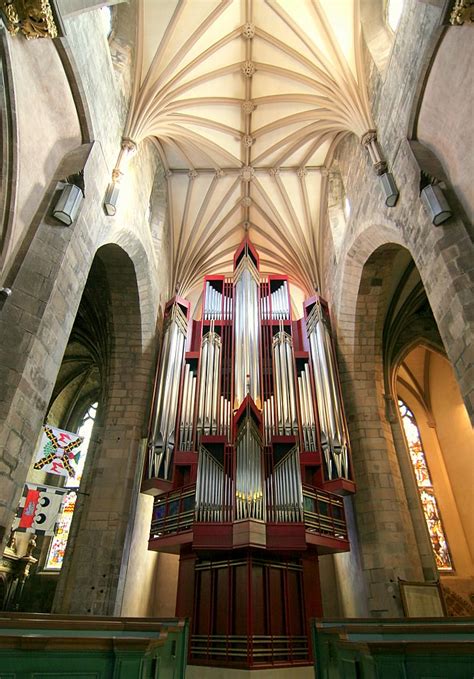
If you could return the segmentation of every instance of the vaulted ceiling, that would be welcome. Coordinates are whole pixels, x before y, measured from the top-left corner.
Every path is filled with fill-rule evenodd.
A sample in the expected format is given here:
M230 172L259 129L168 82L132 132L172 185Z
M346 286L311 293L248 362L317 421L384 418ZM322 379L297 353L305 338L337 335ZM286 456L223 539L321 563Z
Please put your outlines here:
M231 273L233 253L246 231L260 251L262 273L287 272L306 295L319 285L319 263L322 250L321 227L327 171L338 143L345 135L353 133L360 137L374 126L370 114L362 57L358 0L144 0L139 0L138 54L132 103L125 136L138 143L147 138L157 146L168 175L169 203L173 237L173 283L183 295L189 294L207 273Z

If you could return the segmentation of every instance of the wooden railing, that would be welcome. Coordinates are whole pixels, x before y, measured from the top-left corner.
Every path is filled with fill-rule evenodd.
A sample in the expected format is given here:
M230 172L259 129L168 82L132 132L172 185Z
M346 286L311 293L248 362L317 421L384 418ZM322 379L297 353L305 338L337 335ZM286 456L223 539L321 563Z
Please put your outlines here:
M303 516L306 531L315 534L324 535L341 539L347 540L347 529L344 510L343 499L339 496L322 490L316 489L310 486L303 485Z
M200 522L195 513L195 483L159 496L155 499L150 534L151 539L168 537L192 530L193 522ZM308 533L340 539L347 540L347 530L344 511L343 501L340 496L304 485L303 490L303 522ZM205 523L219 523L224 510L219 507L215 512L207 512ZM236 512L226 511L233 521Z
M161 495L155 498L150 533L150 539L160 538L192 530L195 514L195 483Z

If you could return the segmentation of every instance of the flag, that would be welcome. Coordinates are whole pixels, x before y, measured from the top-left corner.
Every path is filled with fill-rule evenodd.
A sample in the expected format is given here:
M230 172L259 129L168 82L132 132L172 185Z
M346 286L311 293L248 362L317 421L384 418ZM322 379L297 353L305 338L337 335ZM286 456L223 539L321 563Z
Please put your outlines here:
M25 483L24 490L17 512L16 516L13 522L12 529L16 531L32 533L45 536L54 535L58 516L65 494L69 492L69 488L60 488L29 483Z
M75 479L80 468L79 462L86 452L82 447L84 438L74 433L55 428L49 425L43 425L43 433L38 450L36 451L34 469Z

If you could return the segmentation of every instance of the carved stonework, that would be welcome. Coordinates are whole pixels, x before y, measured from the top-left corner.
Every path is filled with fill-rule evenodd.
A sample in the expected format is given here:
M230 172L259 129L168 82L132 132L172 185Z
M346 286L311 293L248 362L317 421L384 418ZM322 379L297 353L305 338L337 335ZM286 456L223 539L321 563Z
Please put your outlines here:
M467 21L474 22L474 4L473 0L456 0L456 1L451 12L449 21L451 25L456 26L462 25Z
M245 23L242 27L242 36L246 39L252 39L255 35L255 27L253 23Z
M249 100L247 100L242 102L242 110L244 114L249 115L256 109L256 106L253 101Z
M244 135L242 138L242 142L244 146L244 147L249 148L253 145L254 141L253 137L250 135Z
M191 169L193 170L188 171L188 178L191 180L195 179L198 177L198 173L195 169Z
M252 205L252 201L251 197L247 196L246 196L241 199L241 205L246 208L250 207Z
M49 0L0 0L0 8L3 12L6 18L6 23L8 31L13 35L21 31L27 39L46 38L54 38L58 37L58 31Z
M245 77L250 78L255 74L256 70L255 64L251 61L246 61L242 63L241 68L242 73Z
M383 175L387 170L387 164L382 155L380 147L378 143L376 130L370 129L361 138L361 144L366 147L374 169L377 175Z
M255 172L254 168L250 166L245 166L247 167L243 167L240 173L240 178L241 176L242 181L248 182L252 180L255 174Z

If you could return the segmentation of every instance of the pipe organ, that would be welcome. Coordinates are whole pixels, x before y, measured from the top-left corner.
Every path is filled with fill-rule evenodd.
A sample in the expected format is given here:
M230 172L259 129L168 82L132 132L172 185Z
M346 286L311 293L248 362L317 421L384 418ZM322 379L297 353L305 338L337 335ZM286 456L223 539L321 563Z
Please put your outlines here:
M271 666L276 661L285 664L304 664L310 662L309 619L321 614L317 555L349 550L342 495L354 492L350 466L350 453L327 306L319 296L305 301L303 318L293 319L288 278L283 275L260 276L258 252L246 239L234 255L234 277L207 276L204 283L201 319L190 319L190 304L177 296L165 308L163 344L157 374L150 422L147 459L142 490L155 496L149 549L181 554L176 615L192 618L191 663L231 666Z

